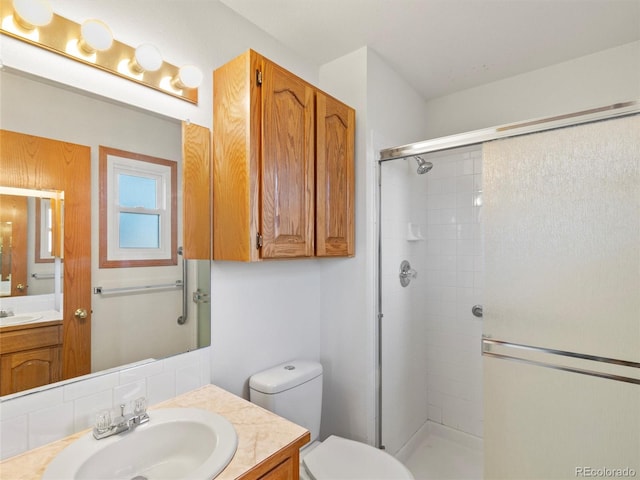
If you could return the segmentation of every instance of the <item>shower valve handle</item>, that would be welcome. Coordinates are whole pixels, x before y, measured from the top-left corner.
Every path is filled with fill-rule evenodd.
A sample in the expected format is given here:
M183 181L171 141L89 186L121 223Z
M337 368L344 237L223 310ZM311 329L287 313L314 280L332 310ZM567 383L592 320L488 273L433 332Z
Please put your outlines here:
M406 260L401 261L399 276L401 285L404 287L408 286L410 284L411 280L417 278L418 273L416 270L412 269L410 263Z

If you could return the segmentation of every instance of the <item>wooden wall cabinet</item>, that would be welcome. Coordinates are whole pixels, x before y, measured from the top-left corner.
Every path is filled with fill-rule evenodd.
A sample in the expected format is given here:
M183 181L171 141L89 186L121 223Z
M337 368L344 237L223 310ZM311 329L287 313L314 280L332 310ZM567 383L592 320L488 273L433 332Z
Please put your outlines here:
M0 395L5 395L49 384L61 380L62 321L54 321L20 325L11 327L3 327L0 331L0 340L2 355L0 355Z
M355 111L253 51L249 51L214 71L213 256L214 260L258 261L268 259L320 256L353 256L355 223L354 192L354 157Z

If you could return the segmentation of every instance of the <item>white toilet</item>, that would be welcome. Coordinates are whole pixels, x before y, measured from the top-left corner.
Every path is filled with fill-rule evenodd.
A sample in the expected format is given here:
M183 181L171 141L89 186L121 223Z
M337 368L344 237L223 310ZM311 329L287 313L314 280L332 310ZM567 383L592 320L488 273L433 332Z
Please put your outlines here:
M331 435L323 442L317 442L320 426L322 394L322 365L318 362L295 360L253 375L250 379L250 400L254 403L308 429L311 434L311 443L301 449L301 464L300 475L302 479L321 480L410 480L414 477L406 467L389 454L366 444Z

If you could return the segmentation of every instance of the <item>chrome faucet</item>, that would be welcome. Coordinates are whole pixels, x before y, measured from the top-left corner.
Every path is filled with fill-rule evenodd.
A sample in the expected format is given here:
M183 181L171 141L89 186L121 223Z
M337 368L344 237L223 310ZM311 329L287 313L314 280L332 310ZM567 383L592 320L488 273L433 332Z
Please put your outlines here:
M11 317L9 316L14 316L14 312L11 310L0 310L0 318Z
M96 423L93 430L93 436L97 440L132 430L137 426L149 422L149 416L146 411L146 401L145 397L141 397L135 400L134 409L132 413L124 414L126 404L120 404L120 415L112 420L110 411L106 410L98 413L96 417Z

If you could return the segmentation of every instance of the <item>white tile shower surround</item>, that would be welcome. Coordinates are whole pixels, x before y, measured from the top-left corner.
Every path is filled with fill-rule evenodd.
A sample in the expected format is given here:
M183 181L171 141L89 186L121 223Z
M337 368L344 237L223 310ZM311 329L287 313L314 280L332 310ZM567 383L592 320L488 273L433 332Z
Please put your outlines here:
M157 361L114 370L98 376L44 389L27 395L8 397L0 403L0 460L59 439L93 425L95 413L100 410L116 408L120 403L127 403L143 395L152 405L210 383L210 348L204 348Z
M423 427L399 453L398 457L412 473L416 480L442 480L446 479L469 480L479 480L483 478L483 441L479 438L429 421Z
M435 166L427 176L426 194L422 191L423 206L418 216L423 222L426 214L424 267L426 282L424 318L427 323L426 341L427 345L427 399L428 419L482 438L482 361L480 349L482 321L470 313L473 305L482 304L483 270L481 216L482 206L482 153L480 148L462 150L430 157Z
M481 215L482 205L482 153L479 147L423 156L435 165L429 173L420 176L415 173L416 165L413 160L389 162L383 166L383 307L386 331L383 335L383 353L388 363L386 375L388 390L382 393L387 398L388 409L382 413L388 426L382 437L390 453L395 453L427 419L482 438L482 360L480 352L482 321L471 314L472 305L482 303L483 271ZM400 260L407 258L418 272L418 278L407 288L400 288L397 275ZM422 235L423 240L406 241L409 222ZM402 414L394 413L392 405L403 405Z

